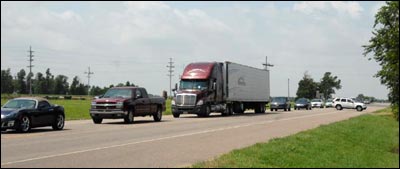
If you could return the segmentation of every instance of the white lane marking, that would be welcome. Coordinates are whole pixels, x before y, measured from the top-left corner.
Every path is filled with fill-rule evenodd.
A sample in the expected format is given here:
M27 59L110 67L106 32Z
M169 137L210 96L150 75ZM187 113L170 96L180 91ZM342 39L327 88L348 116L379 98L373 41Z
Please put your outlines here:
M260 122L256 122L242 125L238 125L234 126L215 129L208 130L197 132L178 135L147 140L128 143L110 146L96 148L84 150L65 153L45 156L34 158L10 162L2 163L1 166L4 166L14 164L22 163L39 160L64 156L67 156L77 154L89 152L102 150L121 147L139 144L144 143L154 142L164 140L177 138L190 136L209 133L227 130L253 126L266 124L274 122L286 121L290 120L306 118L318 116L328 115L337 113L339 112L333 112L329 113L324 113L309 115L298 117L293 117L284 119L276 120L271 120ZM361 113L356 114L360 116Z

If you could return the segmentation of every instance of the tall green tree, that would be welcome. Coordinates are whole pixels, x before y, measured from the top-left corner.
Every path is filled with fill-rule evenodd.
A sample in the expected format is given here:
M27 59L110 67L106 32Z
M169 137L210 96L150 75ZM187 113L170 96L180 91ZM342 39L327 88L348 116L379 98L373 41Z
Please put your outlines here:
M341 80L336 76L332 76L331 72L326 72L321 80L321 81L319 84L319 90L323 95L325 100L332 97L330 96L333 94L335 94L335 89L341 89Z
M45 90L46 90L45 79L42 73L40 72L39 71L36 75L35 79L33 83L34 87L33 90L34 88L34 94L44 94Z
M54 94L62 94L64 95L68 93L69 88L68 77L67 77L63 75L58 75L55 79L54 90Z
M9 93L7 94L13 93L14 89L13 80L13 78L11 74L10 69L6 69L8 70L1 70L1 91L2 95L4 93Z
M26 76L26 73L24 69L21 69L17 74L17 85L16 87L18 91L18 93L22 94L26 94L28 93L27 90L27 81L25 80Z
M43 94L54 94L54 75L52 75L49 68L46 71L46 75L44 84L45 86L45 90L44 88Z
M30 91L31 88L32 90L32 94L34 89L34 84L32 83L34 83L33 79L34 75L31 71L29 74L28 72L27 81L27 93L31 92Z
M316 97L316 92L318 89L318 83L313 80L310 75L306 72L305 71L303 79L299 81L298 85L299 85L298 89L296 93L298 98L305 98L312 99Z
M378 12L375 16L375 21L373 33L373 37L369 40L369 44L364 46L364 56L370 53L374 54L373 58L383 67L379 70L375 76L380 78L382 84L386 85L390 91L389 95L389 99L392 104L392 110L398 121L399 119L399 76L399 10L399 1L388 1L385 6L381 7Z
M70 87L70 94L73 95L77 95L78 92L77 89L79 86L79 79L76 75L73 79L73 80Z

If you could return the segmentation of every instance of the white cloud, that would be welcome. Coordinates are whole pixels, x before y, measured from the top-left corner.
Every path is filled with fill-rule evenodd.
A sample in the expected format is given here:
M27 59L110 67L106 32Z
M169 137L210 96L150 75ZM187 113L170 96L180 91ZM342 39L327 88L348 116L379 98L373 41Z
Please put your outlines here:
M344 2L340 1L326 2L315 1L311 2L299 2L294 4L293 6L293 10L307 14L312 14L316 13L319 14L328 12L332 10L333 10L340 14L345 14L349 15L353 18L359 18L360 15L363 10L362 6L357 2Z

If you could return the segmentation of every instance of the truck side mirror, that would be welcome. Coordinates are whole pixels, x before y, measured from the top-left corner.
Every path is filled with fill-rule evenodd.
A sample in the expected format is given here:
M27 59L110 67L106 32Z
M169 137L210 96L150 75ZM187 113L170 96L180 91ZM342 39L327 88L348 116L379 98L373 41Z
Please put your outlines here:
M179 84L175 83L175 88L171 90L176 91L178 90L178 85Z
M216 82L214 82L213 81L212 90L216 90Z

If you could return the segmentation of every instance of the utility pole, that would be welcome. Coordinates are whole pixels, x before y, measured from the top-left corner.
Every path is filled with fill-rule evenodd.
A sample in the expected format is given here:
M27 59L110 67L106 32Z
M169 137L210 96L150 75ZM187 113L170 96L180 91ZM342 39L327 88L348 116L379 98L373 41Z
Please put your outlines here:
M30 71L29 70L29 74L32 74L32 67L34 67L34 65L32 65L34 55L33 54L34 50L33 52L30 45L29 52L28 50L29 54L28 56L29 58L29 66L26 67L28 67ZM32 95L32 78L30 78L28 84L29 82L29 94Z
M268 67L272 67L275 65L268 63L268 56L266 56L266 62L262 64L265 66L266 73L267 71L268 83L268 88L267 86L268 90L269 96L270 94L270 73L268 69Z
M268 56L266 56L266 62L262 64L264 65L266 70L268 70L268 67L273 67L274 65L268 63Z
M170 59L169 63L168 61L169 65L167 65L167 67L169 70L168 69L169 74L166 75L169 76L170 82L170 95L168 96L172 96L172 91L171 87L172 79L171 81L173 75L174 76L172 73L175 71L172 69L176 67L174 66L173 65L174 62L172 62L172 58L168 58Z
M90 71L90 67L88 67L88 72L84 72L86 75L87 73L88 83L88 97L90 94L90 79L92 74L93 74L95 73Z

